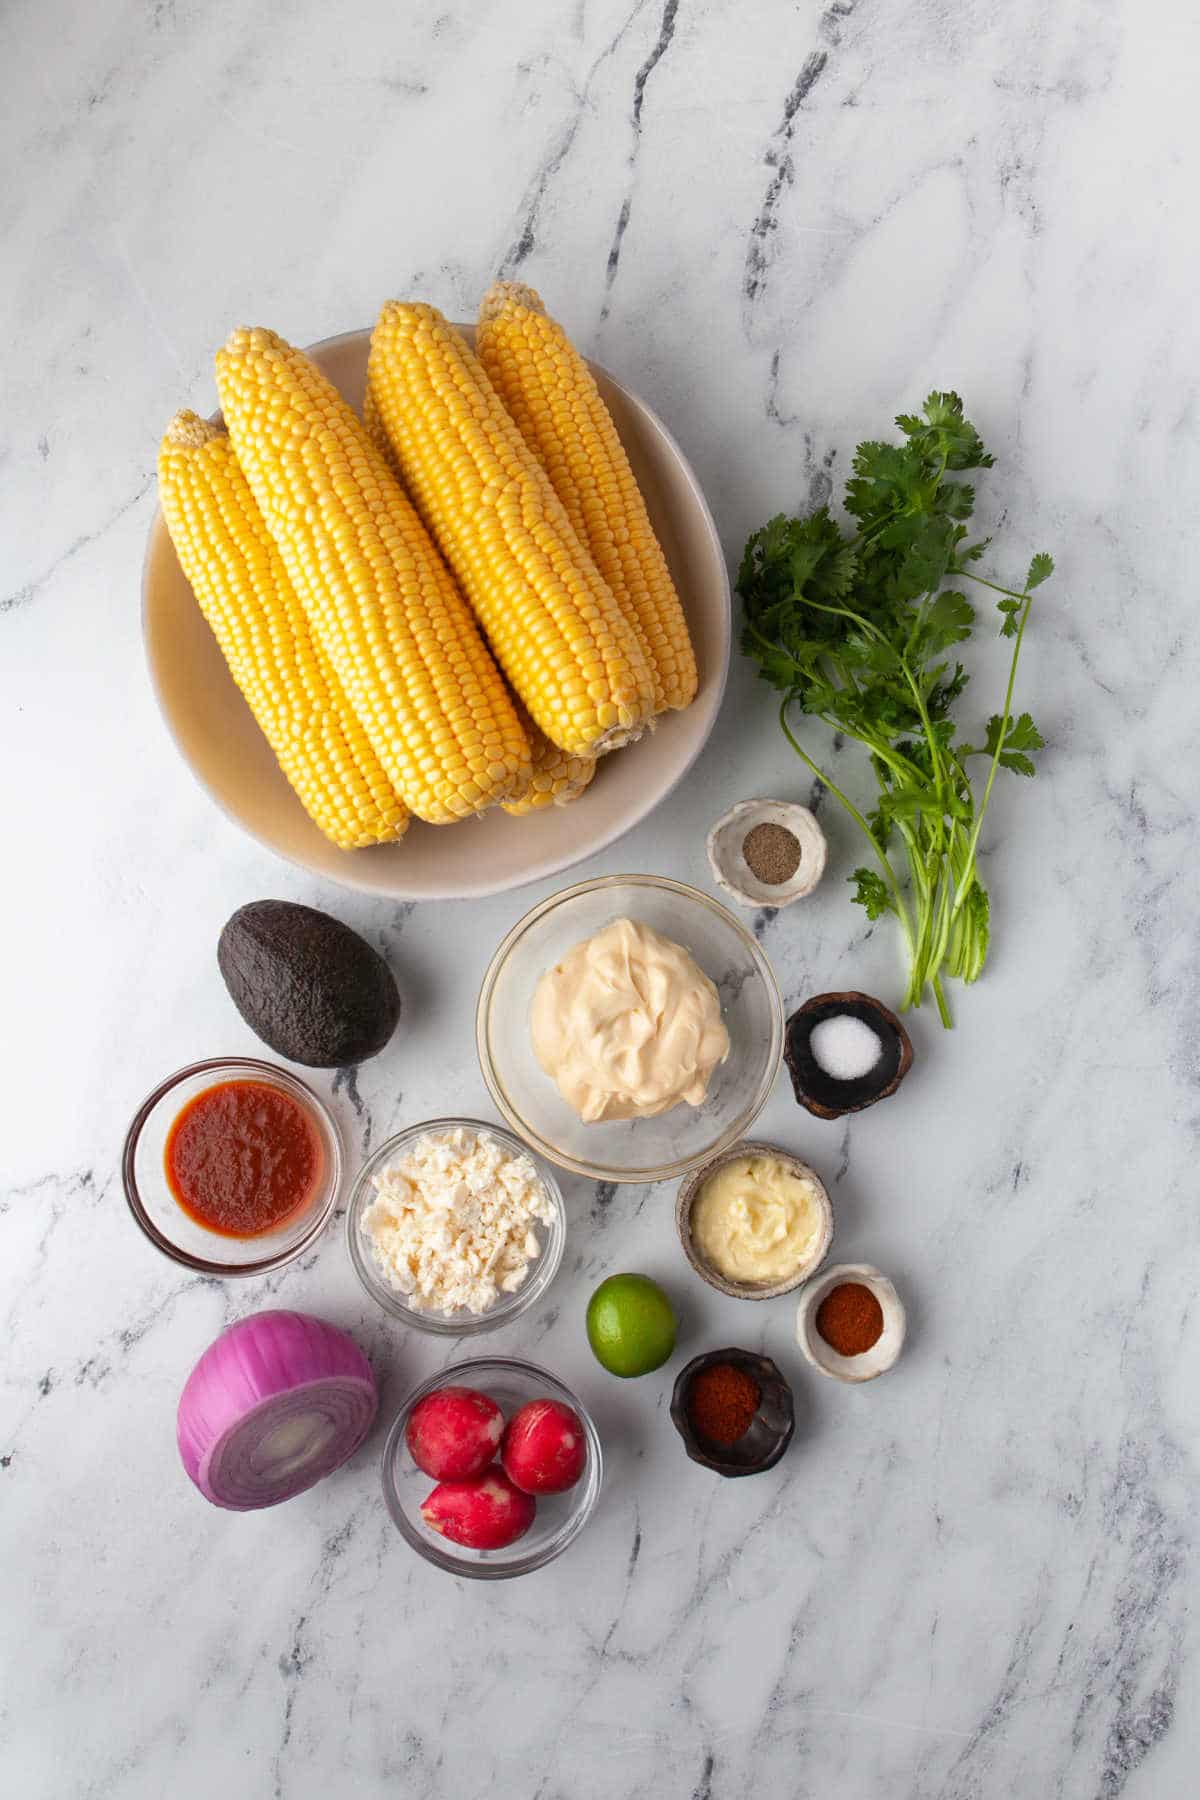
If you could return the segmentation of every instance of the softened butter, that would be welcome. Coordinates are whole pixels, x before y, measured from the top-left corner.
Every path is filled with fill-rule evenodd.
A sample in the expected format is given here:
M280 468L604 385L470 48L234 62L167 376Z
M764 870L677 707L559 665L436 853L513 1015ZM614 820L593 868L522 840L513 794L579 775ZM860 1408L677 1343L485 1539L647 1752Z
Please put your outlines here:
M735 1158L718 1167L702 1184L691 1207L691 1237L696 1250L715 1272L730 1282L770 1286L800 1273L820 1251L827 1223L821 1195L814 1182L780 1158L762 1151Z

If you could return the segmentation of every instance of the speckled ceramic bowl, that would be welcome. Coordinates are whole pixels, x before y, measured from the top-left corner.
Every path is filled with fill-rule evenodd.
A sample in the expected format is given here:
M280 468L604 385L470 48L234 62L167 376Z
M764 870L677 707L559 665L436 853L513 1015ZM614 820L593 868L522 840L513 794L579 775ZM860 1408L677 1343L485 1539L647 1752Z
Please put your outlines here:
M833 1214L829 1194L815 1170L781 1146L766 1142L743 1140L711 1159L681 1183L676 1200L676 1227L685 1256L698 1275L717 1291L729 1297L756 1300L775 1298L792 1291L813 1275L828 1254L833 1232ZM720 1274L700 1253L692 1234L692 1208L704 1183L721 1168L740 1157L756 1155L770 1155L781 1160L796 1174L810 1181L815 1186L822 1225L819 1238L809 1256L787 1278L772 1284L738 1283Z

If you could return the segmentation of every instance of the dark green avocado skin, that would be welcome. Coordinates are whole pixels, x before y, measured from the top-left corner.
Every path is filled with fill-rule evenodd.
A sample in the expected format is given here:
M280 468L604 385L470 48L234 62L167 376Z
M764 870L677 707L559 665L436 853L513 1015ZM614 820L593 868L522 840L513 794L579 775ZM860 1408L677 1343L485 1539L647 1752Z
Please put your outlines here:
M375 950L345 924L317 910L290 902L263 900L240 907L223 927L218 944L218 964L228 991L244 1021L264 1043L287 1060L307 1066L330 1068L356 1064L380 1052L392 1037L400 1015L400 997L391 971Z

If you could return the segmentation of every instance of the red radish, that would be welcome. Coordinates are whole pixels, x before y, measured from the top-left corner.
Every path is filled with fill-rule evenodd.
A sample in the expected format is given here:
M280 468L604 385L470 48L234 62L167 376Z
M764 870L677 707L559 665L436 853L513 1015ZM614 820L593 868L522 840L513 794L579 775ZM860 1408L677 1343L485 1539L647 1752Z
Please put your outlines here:
M498 1463L473 1479L446 1481L433 1490L421 1507L422 1518L429 1527L454 1542L474 1549L487 1550L504 1548L523 1536L534 1522L537 1501L512 1483Z
M436 1481L461 1481L479 1475L494 1458L504 1429L503 1412L489 1396L464 1386L448 1385L424 1397L412 1410L406 1426L406 1443L417 1467Z
M587 1453L586 1438L581 1420L571 1408L553 1399L539 1399L525 1405L512 1418L505 1433L501 1453L501 1463L510 1480L527 1493L542 1495L562 1492L574 1485L583 1472Z

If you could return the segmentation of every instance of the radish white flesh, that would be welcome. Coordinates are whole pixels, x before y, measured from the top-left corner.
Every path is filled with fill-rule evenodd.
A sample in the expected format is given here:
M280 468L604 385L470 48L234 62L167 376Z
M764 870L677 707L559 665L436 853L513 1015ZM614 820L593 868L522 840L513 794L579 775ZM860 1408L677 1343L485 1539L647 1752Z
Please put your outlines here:
M186 1472L203 1495L215 1505L236 1511L263 1508L293 1497L341 1466L362 1443L374 1418L378 1401L375 1379L366 1357L346 1332L310 1315L280 1310L260 1313L238 1322L213 1342L194 1368L179 1399L177 1441Z

